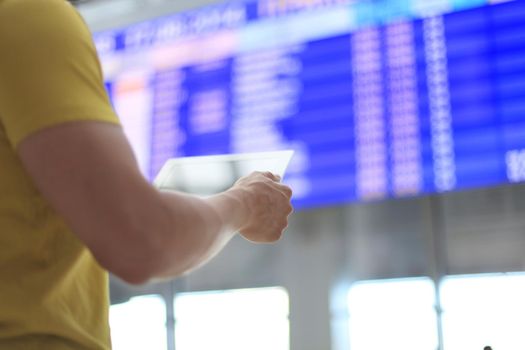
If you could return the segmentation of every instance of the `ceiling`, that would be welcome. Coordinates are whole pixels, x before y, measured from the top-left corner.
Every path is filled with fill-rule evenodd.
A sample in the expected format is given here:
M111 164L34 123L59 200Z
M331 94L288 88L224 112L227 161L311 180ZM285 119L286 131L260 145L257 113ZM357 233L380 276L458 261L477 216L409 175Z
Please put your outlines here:
M222 0L125 0L75 0L73 1L90 27L92 31L99 31L128 25L137 22L164 15L184 11L189 9L196 8L215 3L226 2Z

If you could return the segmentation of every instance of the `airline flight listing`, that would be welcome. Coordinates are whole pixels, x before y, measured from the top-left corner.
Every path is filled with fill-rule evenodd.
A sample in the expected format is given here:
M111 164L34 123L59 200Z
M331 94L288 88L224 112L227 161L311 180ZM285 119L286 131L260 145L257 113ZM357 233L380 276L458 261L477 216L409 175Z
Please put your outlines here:
M458 190L525 181L525 6L525 1L517 0L490 4L481 0L399 1L296 1L261 0L257 2L233 2L148 21L125 28L97 33L95 39L101 58L111 99L134 149L143 172L152 180L166 160L173 157L292 149L296 152L285 181L294 189L295 207L302 208Z

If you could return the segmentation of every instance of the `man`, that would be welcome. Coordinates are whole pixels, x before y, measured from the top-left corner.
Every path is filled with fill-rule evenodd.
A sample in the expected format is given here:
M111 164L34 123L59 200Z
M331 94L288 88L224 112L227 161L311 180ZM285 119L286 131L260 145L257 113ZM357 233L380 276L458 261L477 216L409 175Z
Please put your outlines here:
M291 190L270 173L255 173L238 181L230 190L208 199L202 199L179 193L161 193L148 184L141 175L131 150L105 93L99 64L89 31L74 8L63 0L0 0L0 349L109 349L107 270L130 283L139 284L154 279L178 276L204 263L218 252L238 232L253 242L271 242L278 239L287 225L287 218L292 210L290 204Z

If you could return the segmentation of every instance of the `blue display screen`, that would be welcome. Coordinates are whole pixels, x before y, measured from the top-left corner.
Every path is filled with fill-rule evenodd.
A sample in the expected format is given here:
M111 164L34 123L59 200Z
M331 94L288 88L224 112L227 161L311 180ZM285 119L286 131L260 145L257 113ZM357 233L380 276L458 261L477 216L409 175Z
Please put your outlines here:
M294 206L301 208L458 190L525 181L525 1L511 1L489 4L482 0L328 1L294 1L262 0L258 2L229 3L157 19L121 29L96 34L95 39L103 65L111 98L134 148L143 172L152 179L167 159L172 157L292 149L297 151L285 181L294 188Z

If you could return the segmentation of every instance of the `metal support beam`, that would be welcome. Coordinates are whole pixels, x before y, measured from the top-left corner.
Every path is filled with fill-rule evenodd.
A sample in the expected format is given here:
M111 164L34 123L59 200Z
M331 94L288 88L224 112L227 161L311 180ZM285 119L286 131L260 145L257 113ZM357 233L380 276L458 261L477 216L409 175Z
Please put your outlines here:
M435 293L436 298L435 307L437 320L438 342L438 346L437 350L443 350L444 346L443 340L442 309L441 305L440 290L439 286L442 279L446 274L447 270L446 241L446 234L444 222L444 217L442 205L442 198L439 196L430 196L422 199L425 206L424 215L425 215L428 264L428 273L434 283Z

